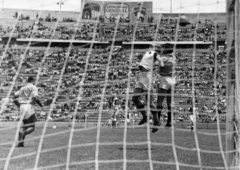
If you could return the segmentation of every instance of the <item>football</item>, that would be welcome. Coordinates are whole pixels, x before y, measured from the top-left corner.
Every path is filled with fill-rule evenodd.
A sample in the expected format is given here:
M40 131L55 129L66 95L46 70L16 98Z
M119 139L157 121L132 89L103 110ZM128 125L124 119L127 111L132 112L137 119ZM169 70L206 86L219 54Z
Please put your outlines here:
M187 26L189 23L190 25L190 23L188 19L185 15L182 15L179 19L179 25L183 27Z

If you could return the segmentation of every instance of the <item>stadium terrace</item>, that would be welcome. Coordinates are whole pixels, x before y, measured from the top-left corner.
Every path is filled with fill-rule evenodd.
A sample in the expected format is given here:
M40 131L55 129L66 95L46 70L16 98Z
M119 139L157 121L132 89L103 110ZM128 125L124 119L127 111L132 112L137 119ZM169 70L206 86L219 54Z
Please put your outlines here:
M95 169L101 164L104 170L113 170L113 166L107 166L109 158L114 165L120 163L122 169L160 169L168 167L172 169L189 168L222 169L226 168L229 160L225 155L230 156L224 151L236 145L230 145L228 139L233 143L236 134L224 141L220 140L234 124L236 127L237 118L232 119L232 124L228 124L229 87L236 88L236 81L239 77L236 73L234 47L236 41L227 42L228 36L227 14L221 12L217 16L213 13L195 14L161 14L153 13L153 2L102 2L87 0L82 6L82 12L46 11L5 9L0 12L0 116L0 146L0 153L4 153L0 160L0 169L24 169L41 168L49 169L53 167L71 169L72 163L79 169L90 168ZM34 155L35 163L27 165L25 158L27 154ZM66 161L62 164L53 165L49 151L54 152L54 161L58 163L62 161L62 154ZM12 161L20 158L22 153L24 163ZM42 160L42 152L47 155L46 160ZM187 151L194 152L187 156ZM135 162L145 164L140 166ZM13 146L6 149L6 145Z

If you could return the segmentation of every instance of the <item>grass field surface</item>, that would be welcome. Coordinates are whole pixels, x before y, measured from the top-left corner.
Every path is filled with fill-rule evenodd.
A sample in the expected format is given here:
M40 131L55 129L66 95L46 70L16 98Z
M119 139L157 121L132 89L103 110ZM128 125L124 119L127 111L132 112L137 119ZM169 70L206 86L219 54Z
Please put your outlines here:
M188 130L181 130L174 129L174 146L171 129L162 128L154 134L150 134L150 141L147 140L147 129L127 129L126 138L126 143L124 143L124 129L100 128L98 158L99 170L122 170L124 163L123 159L125 153L127 162L126 163L126 170L149 170L151 162L154 170L175 170L177 162L182 170L199 170L199 162L198 153L195 146L199 145L202 169L207 169L211 170L219 168L224 170L224 162L220 151L219 138L217 134L217 130L197 130L198 145L196 144L195 133ZM40 157L38 163L38 169L57 170L62 170L66 169L70 131L69 129L52 129L48 128L44 137ZM99 129L95 128L90 130L80 129L74 131L71 145L70 164L69 169L74 170L95 170L96 150L97 133ZM38 148L40 139L43 130L39 128L30 135L26 136L25 148L14 148L8 168L10 170L26 170L34 168ZM4 169L6 159L11 149L14 138L16 133L16 129L0 129L0 170ZM222 130L221 139L223 150L225 150L225 131ZM149 156L152 161L150 161Z

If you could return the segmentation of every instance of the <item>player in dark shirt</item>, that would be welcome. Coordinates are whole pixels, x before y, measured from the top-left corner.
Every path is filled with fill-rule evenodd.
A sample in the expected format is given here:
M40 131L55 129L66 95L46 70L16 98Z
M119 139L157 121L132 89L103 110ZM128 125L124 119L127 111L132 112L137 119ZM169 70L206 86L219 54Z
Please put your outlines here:
M160 56L158 52L161 51L162 48L160 44L156 44L151 51L147 51L143 56L136 56L141 60L139 64L138 63L138 68L140 72L136 82L135 87L133 94L132 100L135 105L137 109L142 115L142 120L137 125L141 125L147 122L147 113L144 105L139 99L141 95L145 93L146 99L147 102L149 97L150 109L152 113L152 114L156 114L156 108L153 102L153 97L152 93L154 85L153 82L154 78L153 73L154 66L157 61L163 66L163 60ZM158 121L154 119L156 123L157 126L159 123ZM150 97L148 95L148 91L150 91Z
M162 53L161 58L163 58L164 65L159 67L159 73L160 77L158 86L157 91L158 95L157 100L157 106L158 114L152 115L156 117L153 118L156 119L159 121L160 121L161 114L163 107L163 101L166 97L168 110L168 115L166 127L171 127L171 122L172 102L172 85L173 87L176 83L176 81L173 74L174 72L174 67L176 59L173 53L173 45L168 43L163 45L163 49ZM157 128L153 128L152 131L154 133L159 129Z

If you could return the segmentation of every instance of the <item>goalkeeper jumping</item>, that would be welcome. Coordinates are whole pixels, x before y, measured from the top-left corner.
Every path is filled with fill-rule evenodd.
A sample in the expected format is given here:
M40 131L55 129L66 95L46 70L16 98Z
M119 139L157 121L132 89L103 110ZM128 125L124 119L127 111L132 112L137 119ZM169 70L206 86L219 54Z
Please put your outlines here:
M161 45L160 44L156 44L153 48L154 48L154 50L146 52L144 56L138 56L138 58L142 58L139 64L138 63L138 68L140 71L135 87L133 94L132 100L136 107L139 112L141 112L142 116L142 120L137 125L141 125L147 122L147 116L146 112L144 108L145 107L143 103L139 100L140 96L145 93L146 95L146 99L148 102L148 91L149 89L151 94L153 91L153 72L154 66L157 61L160 63L160 66L164 66L163 61L159 54L159 53L162 49ZM153 115L156 115L156 111L155 113L156 108L153 102L153 96L154 95L150 94L150 105L151 111ZM153 116L154 125L158 126L160 125L160 121L158 121L157 116Z

